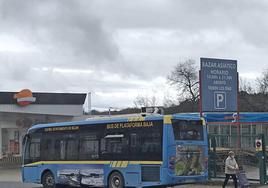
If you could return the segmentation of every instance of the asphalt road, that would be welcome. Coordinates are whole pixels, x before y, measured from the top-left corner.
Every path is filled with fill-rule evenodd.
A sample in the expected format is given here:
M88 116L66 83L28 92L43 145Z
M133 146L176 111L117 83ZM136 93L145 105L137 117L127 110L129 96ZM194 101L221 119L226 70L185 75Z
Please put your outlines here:
M0 182L0 188L42 188L42 186L37 184L26 184L18 182Z
M0 182L0 188L42 188L42 186L37 184L28 184L17 182ZM189 184L187 185L183 185L172 187L175 188L218 188L222 186L220 185L203 185L193 184ZM254 188L258 187L259 188L268 188L268 185L264 185L262 186L251 186ZM231 184L226 187L230 188L233 188L233 184Z
M42 188L42 186L37 184L28 184L17 182L0 182L0 188ZM182 186L177 186L173 188L195 188L193 187L198 188L212 188L221 187L219 186L214 186L198 185L180 185Z
M42 188L42 186L37 184L26 184L21 182L21 176L20 169L18 168L0 168L0 188ZM189 188L193 187L200 188L213 188L213 186L195 185L182 185L180 186L175 186L178 188ZM219 187L218 185L217 187Z

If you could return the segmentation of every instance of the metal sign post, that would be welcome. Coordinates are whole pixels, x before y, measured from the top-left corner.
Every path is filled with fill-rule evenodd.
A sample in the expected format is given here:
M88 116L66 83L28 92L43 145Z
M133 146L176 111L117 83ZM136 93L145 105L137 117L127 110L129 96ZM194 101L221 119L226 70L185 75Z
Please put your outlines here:
M200 58L200 65L201 69L199 72L199 92L200 98L199 105L200 117L202 117L204 112L237 112L238 116L238 120L239 122L238 101L238 81L237 64L236 60L217 59L207 58ZM239 137L237 142L240 148L240 126L238 126L238 133Z
M266 148L264 134L259 134L258 138L255 141L255 145L257 154L259 161L259 170L260 180L260 184L262 185L266 184L267 179L266 164L267 157L266 154Z
M238 117L235 123L237 127L237 147L239 148L241 147L240 134L241 130L240 129L239 105L238 94L239 84L237 68L237 61L235 60L220 59L206 58L200 58L200 65L201 69L199 74L200 98L199 109L200 107L200 115L201 117L203 112L236 112Z

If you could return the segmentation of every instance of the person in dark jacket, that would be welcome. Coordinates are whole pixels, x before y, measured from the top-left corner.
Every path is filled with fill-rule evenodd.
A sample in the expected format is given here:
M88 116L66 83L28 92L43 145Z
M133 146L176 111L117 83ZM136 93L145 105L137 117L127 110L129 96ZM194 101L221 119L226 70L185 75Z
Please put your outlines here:
M227 184L230 177L232 177L235 188L237 188L237 182L236 173L239 168L237 163L235 159L235 155L233 151L230 151L228 154L228 156L226 160L225 161L225 180L222 187L225 188L225 187Z

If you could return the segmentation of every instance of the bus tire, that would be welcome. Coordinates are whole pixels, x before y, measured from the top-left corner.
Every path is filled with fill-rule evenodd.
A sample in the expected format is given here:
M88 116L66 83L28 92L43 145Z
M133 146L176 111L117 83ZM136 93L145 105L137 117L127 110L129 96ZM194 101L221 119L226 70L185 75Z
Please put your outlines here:
M122 175L120 174L122 173L117 172L113 172L109 177L108 184L108 188L123 188L124 186L124 179Z
M42 176L41 182L44 188L56 188L55 179L53 173L50 171L46 171Z

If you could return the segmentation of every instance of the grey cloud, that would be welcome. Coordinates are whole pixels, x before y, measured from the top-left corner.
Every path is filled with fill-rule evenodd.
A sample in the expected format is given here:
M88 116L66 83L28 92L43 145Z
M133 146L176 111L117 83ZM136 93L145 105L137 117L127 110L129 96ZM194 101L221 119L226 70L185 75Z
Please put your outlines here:
M15 0L2 0L0 9L1 33L7 33L15 36L21 40L36 47L40 51L51 59L46 62L46 67L48 64L66 66L92 66L110 61L112 62L116 60L119 54L118 48L112 38L110 32L103 28L101 21L88 12L88 7L81 7L79 1L61 0L51 0L41 1L29 0L25 1Z
M130 90L134 90L143 87L139 84L139 80L135 79L123 79L120 75L111 73L112 72L95 71L91 73L67 72L61 72L60 69L48 68L32 68L24 63L18 64L10 63L6 63L1 66L0 73L1 84L0 85L0 90L8 90L5 88L10 88L11 90L25 88L30 88L36 91L43 91L47 92L51 91L58 92L79 92L100 91L105 93L114 92L124 92Z
M239 15L245 16L246 15L251 15L257 13L267 12L268 3L264 1L248 0L239 0L235 1L231 0L204 0L200 1L192 0L168 0L170 1L162 0L149 0L137 1L115 0L106 1L104 0L96 0L95 3L96 8L91 11L104 18L104 21L107 20L107 24L110 24L120 28L177 28L194 30L195 29L222 27L238 24L241 20Z
M224 32L228 29L236 30L243 36L244 40L253 45L261 47L267 47L268 43L268 39L266 35L268 31L268 24L267 20L268 16L268 5L267 1L249 0L216 0L204 0L200 1L196 0L169 0L171 1L159 0L131 1L119 0L121 6L118 6L118 0L113 0L108 2L104 0L95 1L95 3L98 8L94 9L96 15L100 15L109 24L113 27L120 28L135 28L176 29L185 32L197 32L205 29L207 30L212 29Z
M3 79L8 79L18 81L22 81L26 80L28 75L29 75L31 64L32 63L28 63L28 59L29 60L26 54L16 54L10 53L4 52L6 53L1 52L0 55L0 59L1 73L0 77Z

